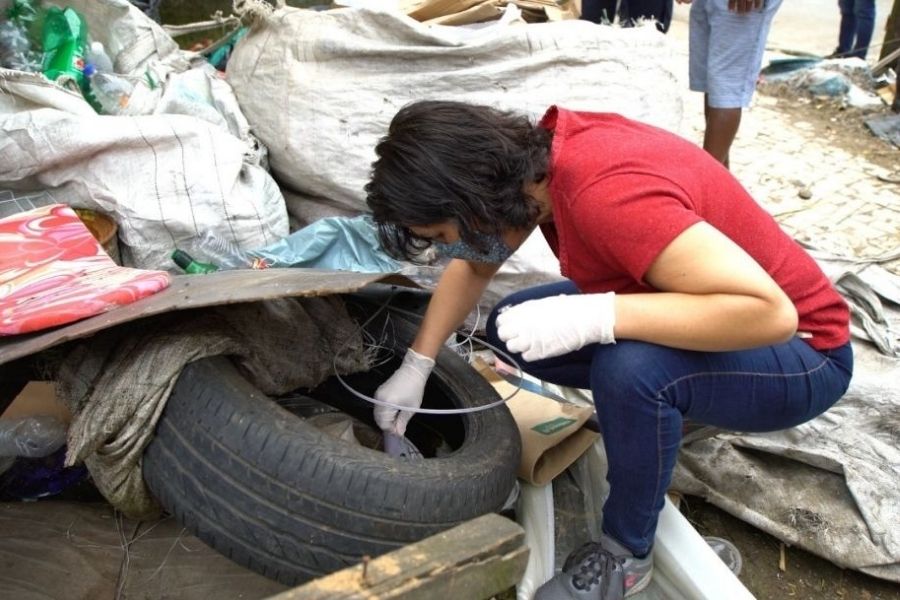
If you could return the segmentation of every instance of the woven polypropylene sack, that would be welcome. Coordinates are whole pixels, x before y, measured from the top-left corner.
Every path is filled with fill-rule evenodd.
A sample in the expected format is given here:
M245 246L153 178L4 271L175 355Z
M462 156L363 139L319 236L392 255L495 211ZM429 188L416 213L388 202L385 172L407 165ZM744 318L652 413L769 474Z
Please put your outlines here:
M261 16L230 58L227 77L254 132L269 149L271 166L279 181L302 197L335 212L365 210L363 187L368 177L376 143L399 108L416 99L451 99L519 110L538 118L552 103L572 109L616 112L674 131L679 128L682 112L678 70L665 37L653 27L623 29L576 20L533 24L506 20L479 30L425 25L398 13L349 8L320 12L286 7Z

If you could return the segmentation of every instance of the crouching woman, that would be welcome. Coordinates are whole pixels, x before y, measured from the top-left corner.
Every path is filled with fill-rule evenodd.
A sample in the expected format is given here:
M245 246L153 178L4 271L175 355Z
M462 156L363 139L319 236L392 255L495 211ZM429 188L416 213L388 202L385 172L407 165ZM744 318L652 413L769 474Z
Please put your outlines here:
M464 103L425 101L400 109L377 148L367 198L386 248L407 259L431 244L451 258L433 295L417 335L401 366L378 390L375 397L398 406L417 408L440 346L472 310L497 269L535 228L539 228L558 258L565 281L517 291L499 303L486 324L489 339L513 355L527 372L547 382L592 390L609 463L609 495L603 508L603 537L589 542L569 556L561 573L538 590L537 599L612 599L635 594L650 582L654 533L678 453L684 420L750 433L791 428L827 411L846 391L853 371L847 307L813 259L791 239L720 163L696 146L665 131L612 114L576 112L552 106L537 125L522 115ZM374 416L384 430L402 434L412 413L378 406Z

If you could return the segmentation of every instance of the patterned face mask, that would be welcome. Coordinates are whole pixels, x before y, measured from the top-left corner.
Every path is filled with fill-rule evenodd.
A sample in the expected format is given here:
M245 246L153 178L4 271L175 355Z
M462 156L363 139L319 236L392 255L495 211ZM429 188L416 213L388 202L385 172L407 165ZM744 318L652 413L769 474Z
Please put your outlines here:
M440 256L476 262L499 264L504 262L513 254L513 250L506 244L500 235L478 233L477 236L482 246L488 249L484 252L480 252L461 239L449 244L435 242L435 248Z

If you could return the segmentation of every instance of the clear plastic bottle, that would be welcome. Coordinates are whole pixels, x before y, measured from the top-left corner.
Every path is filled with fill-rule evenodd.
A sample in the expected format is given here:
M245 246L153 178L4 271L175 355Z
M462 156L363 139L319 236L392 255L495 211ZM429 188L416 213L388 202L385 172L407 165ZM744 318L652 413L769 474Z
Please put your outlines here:
M98 73L106 73L115 74L113 62L102 43L98 41L92 41L85 53L85 59L88 64L93 64Z
M99 113L109 115L122 114L127 108L134 85L126 79L111 73L100 72L95 65L88 63L83 70L86 78L84 93L86 98Z
M267 269L270 265L266 259L240 249L234 244L212 232L207 232L195 241L193 245L197 255L210 262L217 265L221 269Z
M56 417L48 416L38 416L13 419L0 420L0 457L13 457L18 456L34 458L48 456L60 448L66 441L66 425Z

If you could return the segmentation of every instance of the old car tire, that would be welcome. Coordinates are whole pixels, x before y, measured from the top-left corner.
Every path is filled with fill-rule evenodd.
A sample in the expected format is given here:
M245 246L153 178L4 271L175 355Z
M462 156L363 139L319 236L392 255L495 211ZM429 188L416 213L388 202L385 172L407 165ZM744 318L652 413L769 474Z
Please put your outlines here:
M270 400L246 380L225 356L190 363L180 375L143 460L145 482L164 508L192 533L236 562L291 586L359 562L363 555L376 556L448 528L473 517L500 509L514 486L520 447L518 432L506 406L454 417L415 417L410 425L442 427L458 438L451 452L419 460L394 459L381 452L345 442L326 434ZM491 387L462 359L445 348L440 355L426 391L426 407L438 395L456 407L483 405L498 398ZM392 327L404 330L399 339L410 340L416 328L395 318ZM382 366L381 380L396 368L396 363ZM371 414L371 406L361 401L363 410Z

